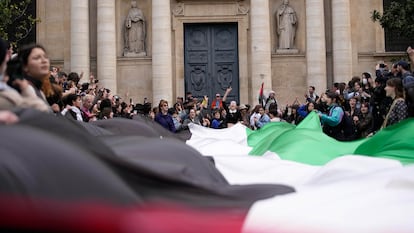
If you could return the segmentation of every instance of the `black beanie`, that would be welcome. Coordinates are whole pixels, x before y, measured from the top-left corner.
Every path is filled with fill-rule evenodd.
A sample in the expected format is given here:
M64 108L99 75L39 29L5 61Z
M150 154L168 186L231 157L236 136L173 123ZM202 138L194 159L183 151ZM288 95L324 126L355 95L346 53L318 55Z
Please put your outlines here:
M4 61L5 60L8 49L8 44L4 40L0 38L0 63L1 65Z

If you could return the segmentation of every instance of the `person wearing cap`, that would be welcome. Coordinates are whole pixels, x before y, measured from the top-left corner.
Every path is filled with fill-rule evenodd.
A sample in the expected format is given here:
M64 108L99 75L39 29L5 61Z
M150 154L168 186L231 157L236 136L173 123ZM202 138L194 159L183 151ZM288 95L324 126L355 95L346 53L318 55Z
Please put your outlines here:
M250 118L248 110L249 110L249 107L244 104L240 104L239 109L241 116L242 120L241 123L246 126L249 127L250 123Z
M265 102L265 112L268 113L269 111L269 106L272 104L276 104L277 106L277 101L275 95L275 91L271 90L269 93L269 95Z
M397 64L397 69L399 73L401 73L402 78L405 78L403 77L411 74L409 70L410 70L409 63L403 60L400 60Z

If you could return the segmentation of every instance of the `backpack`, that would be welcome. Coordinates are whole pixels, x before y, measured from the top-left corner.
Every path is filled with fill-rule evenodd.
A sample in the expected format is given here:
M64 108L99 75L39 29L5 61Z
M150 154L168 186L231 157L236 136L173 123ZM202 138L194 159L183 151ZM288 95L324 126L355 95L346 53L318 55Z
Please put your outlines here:
M341 141L349 141L354 140L357 134L356 133L357 129L353 122L353 121L352 117L345 113L345 110L341 121L339 125L340 125L341 135L342 133L343 137Z
M323 129L324 133L331 137L332 137L339 141L350 141L354 139L355 139L356 133L355 134L356 128L353 123L353 119L345 113L345 112L342 107L338 106L335 107L340 107L343 111L344 113L342 117L341 121L338 125L333 127L328 125L324 125Z

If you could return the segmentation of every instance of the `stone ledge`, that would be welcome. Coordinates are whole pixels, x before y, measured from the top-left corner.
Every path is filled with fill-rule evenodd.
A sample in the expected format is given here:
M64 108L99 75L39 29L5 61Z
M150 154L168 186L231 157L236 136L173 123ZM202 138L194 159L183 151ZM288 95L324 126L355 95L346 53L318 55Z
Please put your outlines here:
M276 54L289 54L287 55L298 54L299 52L299 50L297 49L277 49L276 52Z
M370 52L372 53L366 52L368 53L358 53L358 56L361 57L384 57L401 56L405 56L408 54L405 52Z

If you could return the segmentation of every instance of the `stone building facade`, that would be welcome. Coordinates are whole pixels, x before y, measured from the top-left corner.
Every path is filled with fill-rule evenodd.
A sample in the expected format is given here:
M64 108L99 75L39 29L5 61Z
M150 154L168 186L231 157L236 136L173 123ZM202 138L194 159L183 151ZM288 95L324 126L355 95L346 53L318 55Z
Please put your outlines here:
M37 15L41 21L37 27L37 42L45 46L53 64L63 68L67 72L71 71L88 73L93 72L101 84L124 98L133 98L134 102L141 102L145 96L155 104L162 98L173 102L177 96L185 96L185 92L190 90L197 96L207 95L212 96L217 92L223 94L228 85L233 88L230 98L246 104L256 104L260 86L263 82L265 91L275 90L280 104L291 103L298 96L301 102L308 85L316 86L316 92L321 93L334 82L347 82L352 77L366 71L373 72L377 62L381 60L388 61L405 53L399 52L385 52L384 32L381 27L370 19L370 13L375 9L382 10L383 0L287 0L296 13L297 19L294 47L289 51L281 51L277 49L278 41L276 11L285 0L137 0L137 6L145 17L145 53L137 56L124 56L125 40L125 19L131 7L131 0L73 0L69 1L53 0L37 0Z

